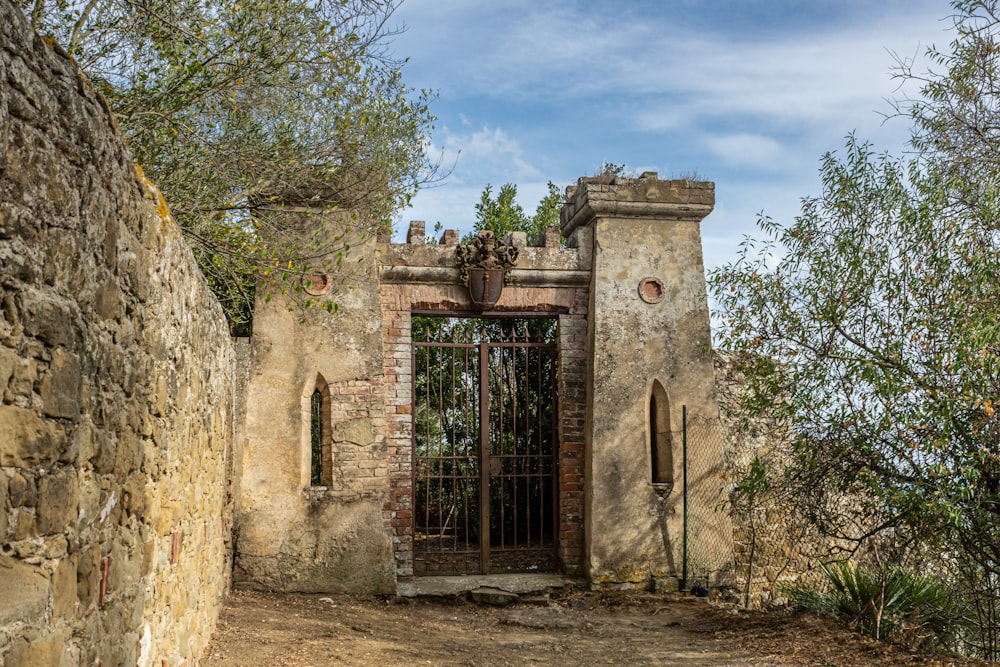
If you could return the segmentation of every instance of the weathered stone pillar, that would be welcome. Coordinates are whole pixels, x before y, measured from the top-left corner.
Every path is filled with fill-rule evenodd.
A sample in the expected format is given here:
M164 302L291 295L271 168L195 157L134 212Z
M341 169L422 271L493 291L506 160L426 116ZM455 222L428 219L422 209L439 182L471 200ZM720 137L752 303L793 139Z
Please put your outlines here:
M374 236L345 231L350 222L327 218L316 222L331 236L331 257L316 258L316 268L301 277L300 290L257 295L251 344L252 366L248 389L235 576L245 586L285 591L373 593L395 593L395 576L392 540L383 511L388 495L388 462L386 456L381 321ZM322 459L320 479L312 478L312 429L321 429ZM319 427L312 420L312 396L319 391ZM350 253L338 264L335 255L349 245ZM336 312L328 312L327 301L338 305Z
M568 191L568 202L562 213L562 231L567 237L583 227L592 229L593 259L588 332L590 359L586 420L585 563L592 585L663 586L682 573L683 499L682 406L686 406L688 418L688 579L715 578L732 563L732 535L729 517L717 511L722 500L722 439L714 390L709 322L699 223L714 207L714 183L658 180L656 173L646 173L636 180L606 176L584 179Z

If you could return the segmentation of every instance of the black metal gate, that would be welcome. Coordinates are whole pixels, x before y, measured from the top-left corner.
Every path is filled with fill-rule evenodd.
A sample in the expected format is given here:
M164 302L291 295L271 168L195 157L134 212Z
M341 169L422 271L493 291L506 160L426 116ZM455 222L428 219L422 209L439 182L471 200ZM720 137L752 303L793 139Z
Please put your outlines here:
M556 321L549 319L489 319L414 317L412 322L414 383L413 490L413 565L415 574L462 574L521 571L548 571L556 569L557 504L555 415Z

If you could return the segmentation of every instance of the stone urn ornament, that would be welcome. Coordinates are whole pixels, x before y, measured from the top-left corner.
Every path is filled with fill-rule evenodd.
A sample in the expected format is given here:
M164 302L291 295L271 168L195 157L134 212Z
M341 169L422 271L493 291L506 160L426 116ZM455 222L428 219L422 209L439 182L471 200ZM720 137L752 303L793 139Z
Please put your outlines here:
M478 309L483 310L491 308L499 301L504 285L509 283L511 270L515 265L519 252L518 248L504 245L498 245L494 233L488 229L478 233L469 244L459 245L456 249L456 256L460 273L460 281L468 287L471 299Z

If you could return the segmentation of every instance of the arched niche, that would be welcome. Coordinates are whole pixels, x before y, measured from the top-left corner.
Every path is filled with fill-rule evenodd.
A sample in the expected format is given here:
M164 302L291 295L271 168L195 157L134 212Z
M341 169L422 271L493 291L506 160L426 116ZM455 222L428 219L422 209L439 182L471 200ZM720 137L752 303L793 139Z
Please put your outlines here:
M309 397L308 441L309 445L309 486L327 486L331 483L332 475L331 415L329 385L321 373L317 373L315 383Z
M674 483L673 448L669 399L665 389L659 380L653 380L649 394L648 423L648 438L651 467L651 483L669 492Z

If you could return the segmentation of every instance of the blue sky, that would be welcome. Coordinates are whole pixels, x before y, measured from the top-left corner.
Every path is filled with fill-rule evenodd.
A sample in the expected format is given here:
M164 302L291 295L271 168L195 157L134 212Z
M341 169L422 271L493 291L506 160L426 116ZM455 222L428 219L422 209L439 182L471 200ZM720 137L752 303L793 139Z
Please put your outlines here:
M603 162L623 163L636 172L658 171L662 179L695 173L716 183L717 207L701 227L707 267L732 260L743 234L754 234L756 215L762 211L779 221L789 221L798 211L800 198L820 191L817 171L822 153L842 147L849 131L895 153L901 151L910 128L904 119L883 120L899 83L892 78L893 56L920 57L931 43L944 49L951 39L948 4L942 0L464 0L405 0L393 19L407 27L391 44L396 56L409 58L403 77L410 86L438 91L431 108L438 118L431 143L455 169L442 184L422 190L397 224L397 234L404 233L410 219L440 222L447 228L471 229L478 196L486 184L516 183L521 205L531 213L550 179L562 189L581 176L594 174Z

